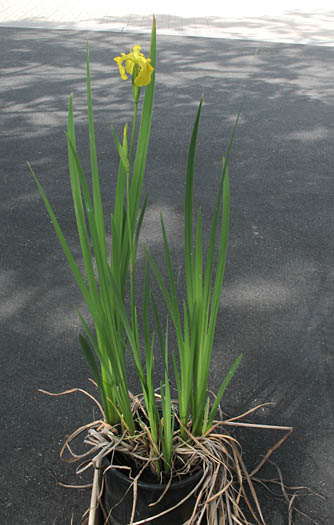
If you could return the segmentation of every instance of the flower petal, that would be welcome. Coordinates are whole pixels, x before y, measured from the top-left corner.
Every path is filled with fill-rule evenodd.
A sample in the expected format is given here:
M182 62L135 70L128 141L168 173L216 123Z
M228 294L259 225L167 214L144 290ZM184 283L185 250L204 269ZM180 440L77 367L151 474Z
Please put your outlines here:
M133 51L128 54L122 53L120 57L115 57L114 59L118 65L121 76L124 81L128 78L126 74L127 73L130 75L135 77L134 82L137 87L145 86L149 84L151 80L151 76L154 69L150 63L151 59L145 57L145 55L140 52L141 47L138 43L133 46ZM125 60L125 67L122 65Z
M135 85L138 87L147 86L151 81L151 76L154 69L148 61L147 61L144 67L140 71L136 77L134 81Z
M125 72L125 69L123 65L122 64L125 58L125 56L121 57L115 57L114 60L117 64L118 65L120 74L123 80L125 80L128 78Z
M139 53L141 48L141 46L137 44L136 43L133 47L133 52L136 54L141 54L143 53Z
M127 56L130 58L127 58L125 66L126 70L128 74L132 75L135 64L135 61L134 61L131 56L133 54L131 53Z

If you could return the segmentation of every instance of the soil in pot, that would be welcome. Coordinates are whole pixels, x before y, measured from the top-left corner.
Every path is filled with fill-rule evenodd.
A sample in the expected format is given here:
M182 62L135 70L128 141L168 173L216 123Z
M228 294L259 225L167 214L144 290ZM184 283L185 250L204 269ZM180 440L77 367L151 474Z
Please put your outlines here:
M148 519L145 524L160 525L183 525L190 517L192 513L196 499L196 495L193 495L177 508L151 521L149 518L154 516L174 506L186 497L196 485L199 481L203 472L199 470L179 481L172 482L167 492L162 499L156 505L149 507L150 504L156 502L163 493L167 485L154 482L153 475L151 482L148 479L148 475L145 476L145 481L139 480L137 484L137 497L135 517L134 521ZM130 523L133 501L133 488L129 488L132 481L125 472L115 468L106 471L104 477L104 489L101 504L105 518L109 517L107 523L114 525L126 525ZM110 465L110 460L106 459L103 467ZM207 522L202 520L202 525Z

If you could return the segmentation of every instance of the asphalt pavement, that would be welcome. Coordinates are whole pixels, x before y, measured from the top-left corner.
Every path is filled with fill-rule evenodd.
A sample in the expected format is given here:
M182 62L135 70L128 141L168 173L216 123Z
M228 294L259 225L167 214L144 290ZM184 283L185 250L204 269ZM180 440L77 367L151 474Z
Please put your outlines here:
M182 31L182 25L160 32L158 12L158 52L156 97L145 183L150 195L142 236L160 264L164 265L158 214L163 211L179 277L179 290L183 288L182 213L187 147L198 100L204 96L196 166L196 205L202 205L204 232L209 230L210 213L215 201L221 155L225 153L235 118L242 100L244 105L230 160L231 196L231 232L225 284L215 342L211 386L215 390L236 356L243 352L242 363L224 398L224 408L231 416L262 403L273 403L263 408L255 418L258 423L293 426L294 433L274 457L289 486L308 486L325 497L308 496L297 501L298 507L322 525L334 524L334 447L333 324L334 256L333 211L334 103L332 29L327 25L333 15L329 8L313 22L305 7L303 42L290 26L290 38L283 30L280 38L263 37L260 27L250 36L245 23L244 33L212 35L213 22L206 27L206 34ZM150 36L144 27L128 25L118 28L71 26L69 20L39 21L32 8L29 15L1 17L0 94L1 98L0 185L1 240L0 265L1 378L0 483L2 490L0 521L3 525L80 523L80 517L89 504L89 490L68 488L58 484L90 483L90 474L74 476L75 466L62 463L57 456L66 435L97 416L92 402L79 393L53 399L39 392L39 387L56 393L75 386L93 391L89 383L90 372L78 345L80 326L75 307L85 310L26 163L30 161L47 193L75 255L80 256L71 202L66 153L66 118L69 94L74 96L78 147L84 166L89 170L87 122L85 103L85 45L89 40L97 146L106 207L114 192L118 156L112 144L112 124L118 132L131 115L130 85L120 79L113 57L138 42L147 50ZM273 431L253 431L240 434L248 466L280 437ZM288 524L285 504L262 494L268 525ZM136 276L139 289L143 282L144 258L140 250ZM130 385L134 392L138 387L130 364ZM303 515L295 515L295 525L310 523ZM259 14L268 29L269 19ZM315 29L322 15L324 24Z

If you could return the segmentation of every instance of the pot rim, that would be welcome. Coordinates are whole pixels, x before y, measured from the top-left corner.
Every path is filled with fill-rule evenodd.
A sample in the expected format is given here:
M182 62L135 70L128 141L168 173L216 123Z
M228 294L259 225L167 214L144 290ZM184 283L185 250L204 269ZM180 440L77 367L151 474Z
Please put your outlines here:
M172 488L173 490L182 488L189 483L199 480L203 474L203 470L199 467L192 472L184 476L184 479L180 479L176 481L172 480L170 485L169 490ZM153 490L160 491L166 487L168 483L160 483L158 482L154 483L150 483L145 481L141 481L139 477L137 482L137 486L144 489L148 489ZM132 479L115 466L115 467L108 470L111 471L124 482L130 485L134 480Z

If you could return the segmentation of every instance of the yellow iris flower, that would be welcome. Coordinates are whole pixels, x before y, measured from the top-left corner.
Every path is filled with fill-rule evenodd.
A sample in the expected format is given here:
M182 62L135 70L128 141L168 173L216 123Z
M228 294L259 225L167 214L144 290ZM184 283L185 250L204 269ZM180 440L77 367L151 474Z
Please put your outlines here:
M151 76L154 69L150 63L151 59L146 57L140 52L141 46L137 44L133 46L133 51L128 54L122 53L120 57L115 57L114 59L118 65L121 77L124 81L128 78L126 72L130 75L135 75L134 80L134 84L138 87L147 86L151 81ZM125 69L123 63L125 60Z

